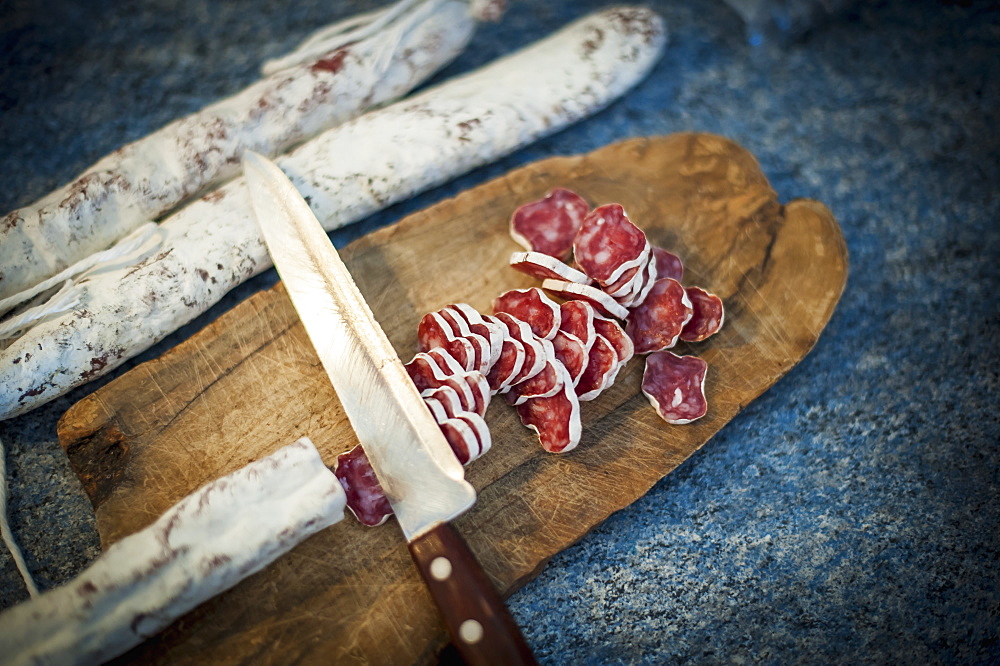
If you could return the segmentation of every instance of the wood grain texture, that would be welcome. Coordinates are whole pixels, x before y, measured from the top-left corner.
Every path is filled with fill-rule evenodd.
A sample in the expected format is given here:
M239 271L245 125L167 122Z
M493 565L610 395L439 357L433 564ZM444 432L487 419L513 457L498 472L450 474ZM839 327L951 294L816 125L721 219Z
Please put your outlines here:
M611 389L582 408L584 432L580 446L566 455L545 454L503 400L495 400L486 415L494 440L490 453L466 468L480 501L454 523L499 590L509 593L533 577L551 556L575 542L607 516L639 498L805 356L830 317L847 279L847 251L838 225L825 205L805 199L781 205L753 157L735 143L713 135L682 134L620 142L583 156L546 159L471 190L358 240L341 253L402 360L412 357L420 315L454 301L464 301L485 312L500 291L538 284L506 267L510 253L519 249L507 234L507 219L517 205L541 196L554 186L572 187L594 205L619 201L653 241L679 254L686 262L685 284L701 286L721 296L728 307L724 331L705 342L679 346L679 353L696 353L708 362L708 416L690 425L670 426L661 421L639 390L643 361L634 358ZM110 544L152 522L165 509L198 486L307 434L330 464L357 441L280 284L253 297L163 357L139 366L75 405L60 422L60 439L93 501L103 544ZM272 566L198 608L121 659L146 663L349 662L400 664L428 661L446 642L446 633L394 523L368 530L348 519L306 541Z

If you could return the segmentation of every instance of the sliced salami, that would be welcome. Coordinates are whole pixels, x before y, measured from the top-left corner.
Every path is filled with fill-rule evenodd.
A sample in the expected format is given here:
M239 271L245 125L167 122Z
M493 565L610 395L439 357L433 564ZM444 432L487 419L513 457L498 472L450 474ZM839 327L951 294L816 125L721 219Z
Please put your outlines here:
M438 387L427 389L421 392L421 396L426 402L430 400L439 404L444 410L447 417L454 417L456 413L465 411L462 398L458 392L451 386L447 385L443 385ZM433 407L431 410L434 413Z
M507 313L529 325L535 336L544 339L552 339L559 327L560 319L560 312L559 305L548 297L538 288L533 287L528 289L507 291L496 298L493 304L494 314L501 313Z
M645 234L629 220L621 204L607 204L594 209L584 219L573 243L574 259L584 272L603 286L612 283L632 266L640 265L643 253L648 251L648 244Z
M438 420L438 425L441 431L456 457L462 465L466 465L479 455L479 443L477 435L471 426L463 419L446 417L442 420Z
M484 418L477 414L469 412L459 412L453 418L464 421L470 428L477 440L477 452L470 457L470 462L474 461L490 450L492 441L489 428Z
M481 345L474 345L469 339L456 335L449 322L437 313L428 313L422 317L418 325L417 338L419 352L426 352L436 347L444 348L466 371L478 368L482 362L483 349Z
M612 297L595 287L562 281L548 279L543 281L542 288L567 300L582 300L586 301L602 314L624 320L629 314L628 310L615 301Z
M591 281L587 275L558 259L548 255L537 252L521 252L512 254L510 260L510 265L513 269L539 279L556 279L588 285Z
M660 278L672 278L681 283L684 271L684 267L680 258L676 255L660 247L652 246L652 257L656 264L657 273Z
M587 401L595 399L606 388L611 385L620 365L616 351L610 342L602 336L597 335L588 355L588 362L584 371L575 386L576 393L580 401Z
M634 345L631 339L616 321L596 315L594 321L596 332L607 340L615 350L618 360L618 365L613 374L608 380L608 385L612 384L618 372L634 355Z
M469 325L458 312L450 308L443 308L433 313L438 325L448 336L448 331L456 338L467 340L472 346L473 356L472 369L481 372L487 372L493 362L493 351L490 341L478 333L474 333ZM420 330L418 325L417 334L419 340Z
M624 272L618 279L602 288L603 291L613 298L618 299L628 296L636 291L636 282L642 279L640 272L643 266L633 266Z
M632 340L637 354L645 354L672 348L676 343L684 326L692 316L691 304L682 285L674 279L666 278L655 282L648 296L640 306L631 310L626 327L626 332Z
M527 355L524 344L508 335L503 342L500 357L487 374L487 380L493 393L501 392L513 382L524 366Z
M491 397L491 393L488 381L483 373L476 371L470 371L455 375L454 378L465 383L469 389L473 399L472 404L465 406L465 411L469 411L484 416L489 405Z
M588 350L579 338L560 329L551 342L554 349L556 358L567 370L574 388L587 367L589 355Z
M452 356L452 354L442 347L435 347L424 353L433 359L441 370L446 374L455 374L468 370Z
M477 399L470 387L470 383L463 378L453 375L447 375L438 370L434 372L434 366L428 366L420 371L413 380L423 398L433 394L433 391L442 387L449 387L459 398L463 411L476 411ZM414 378L414 372L407 366L407 370Z
M393 512L388 500L360 443L349 451L338 456L334 472L344 489L347 499L347 506L361 524L368 526L375 526L383 524Z
M702 417L707 413L707 402L704 392L704 384L708 366L704 360L693 356L679 356L669 352L657 352L647 356L642 385L642 390L658 413L666 422L673 424L685 424Z
M563 381L572 381L562 363L553 357L547 358L541 372L523 383L515 385L505 396L508 403L514 406L521 404L527 399L535 397L547 397L553 395L559 391Z
M545 366L546 358L546 349L539 338L535 336L528 324L507 313L499 313L494 317L508 328L508 333L512 339L520 342L524 346L525 359L521 369L513 379L508 383L508 387L521 383L541 372Z
M499 358L505 336L505 327L491 317L485 316L466 303L455 303L445 309L456 312L468 325L471 331L488 341L490 349L490 362L487 369L482 372L486 373Z
M515 407L523 424L537 433L540 443L544 450L553 453L565 453L576 447L579 442L582 431L579 401L565 369L557 363L558 371L562 375L561 390L550 396L529 398Z
M404 366L411 380L419 391L439 386L441 382L453 374L440 365L437 358L425 352L419 352L408 362Z
M636 307L642 303L648 295L658 277L656 262L651 259L647 261L642 273L642 278L638 282L636 286L635 293L627 300L618 301L624 306L630 308Z
M577 194L565 188L556 188L543 198L523 205L516 209L510 220L510 234L515 241L527 250L551 256L558 259L567 259L572 249L574 240L582 221L589 211L589 204Z
M702 341L719 331L724 323L724 308L721 298L698 287L688 287L685 291L692 305L692 316L682 329L679 339L689 342L697 342Z
M594 324L595 310L587 301L579 300L571 300L560 304L561 317L560 330L565 332L579 339L588 353L596 334Z

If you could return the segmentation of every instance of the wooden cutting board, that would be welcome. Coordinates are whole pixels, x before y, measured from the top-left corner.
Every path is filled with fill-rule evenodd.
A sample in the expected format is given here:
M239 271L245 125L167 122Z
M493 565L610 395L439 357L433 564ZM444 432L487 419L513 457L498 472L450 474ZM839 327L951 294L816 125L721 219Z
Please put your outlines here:
M733 142L711 135L681 134L621 142L582 156L547 159L480 186L354 242L341 253L403 361L415 350L415 327L422 314L458 300L488 312L493 298L504 290L538 284L506 267L509 255L520 248L508 237L507 221L515 206L542 196L553 186L571 187L595 205L619 201L654 242L679 254L686 262L685 284L702 286L724 298L727 310L724 331L703 343L680 346L680 353L696 353L708 362L709 415L693 424L673 427L662 422L640 392L643 359L634 359L612 388L582 408L584 432L580 447L565 455L545 454L503 400L495 400L486 415L493 435L493 450L466 469L480 499L456 524L497 586L508 593L532 578L548 560L614 512L639 498L798 362L812 348L844 290L848 255L839 227L826 206L806 199L781 205L753 157ZM105 547L148 524L171 504L200 486L305 435L313 439L328 464L357 442L280 284L247 300L175 349L136 368L76 404L60 421L59 436L92 501ZM306 541L271 566L183 617L168 629L123 657L123 661L150 663L411 663L431 660L446 643L445 632L413 566L395 522L371 530L347 519Z

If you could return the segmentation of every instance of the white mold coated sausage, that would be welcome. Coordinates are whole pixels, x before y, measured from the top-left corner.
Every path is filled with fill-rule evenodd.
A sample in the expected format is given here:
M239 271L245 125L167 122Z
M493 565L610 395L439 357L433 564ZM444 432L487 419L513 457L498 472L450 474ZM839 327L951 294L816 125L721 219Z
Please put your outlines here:
M465 48L474 31L475 22L466 1L432 2L405 19L414 23L400 33L386 30L368 39L336 49L262 79L237 94L173 122L99 160L70 183L0 219L0 299L29 288L95 252L103 250L145 222L157 219L180 203L240 174L240 157L247 148L271 156L282 154L301 142L385 102L399 98L456 57ZM383 58L386 47L392 45L391 59Z
M496 159L601 109L641 80L659 58L666 40L662 19L646 9L617 7L592 14L539 42L483 68L328 131L278 160L327 229L334 229ZM259 235L243 179L237 179L177 212L159 226L164 240L159 252L136 265L94 276L84 283L80 309L36 325L0 354L0 419L23 413L117 367L210 307L228 290L272 265Z
M342 487L309 440L304 438L205 486L180 501L148 527L117 542L71 582L11 608L0 616L0 654L5 665L50 663L83 664L103 662L127 651L199 604L259 570L314 533L343 519L346 499Z

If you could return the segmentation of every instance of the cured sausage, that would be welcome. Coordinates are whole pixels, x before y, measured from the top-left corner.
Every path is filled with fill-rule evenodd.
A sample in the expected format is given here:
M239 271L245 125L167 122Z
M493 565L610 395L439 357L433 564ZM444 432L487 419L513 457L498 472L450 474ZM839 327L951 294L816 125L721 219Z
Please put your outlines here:
M704 391L704 384L708 366L704 360L693 356L679 356L669 352L657 352L647 356L642 385L642 391L661 417L670 424L685 424L702 417L707 413L707 403Z
M603 315L614 317L618 319L626 319L629 315L629 311L618 303L615 299L596 287L557 280L545 279L542 284L542 288L568 300L583 300L587 302Z
M634 308L641 304L648 295L659 276L656 262L650 257L641 269L634 284L634 290L632 294L625 298L619 300L619 303L628 308Z
M652 246L652 256L656 264L657 274L660 278L664 278L668 277L681 282L684 272L684 268L683 263L677 255L659 247Z
M270 156L280 155L301 142L373 108L404 95L457 56L469 42L476 25L465 2L451 0L404 13L390 27L363 40L315 54L312 58L266 77L233 96L173 122L99 160L71 182L30 205L7 214L0 223L0 299L21 291L116 242L134 229L239 174L241 154L248 149Z
M338 456L334 471L342 486L347 498L347 508L354 514L358 521L367 526L375 526L383 524L393 512L388 500L360 443L349 451Z
M692 307L683 286L675 280L667 278L655 282L648 296L642 304L630 312L625 330L634 343L634 351L638 354L646 354L671 348L675 345L684 326L692 316Z
M521 343L525 352L525 359L521 369L509 383L507 388L519 384L536 375L543 370L546 360L546 350L541 341L533 333L529 325L507 313L499 313L495 315L497 320L506 325L511 338Z
M103 664L152 636L200 604L264 568L307 537L343 519L345 496L338 479L327 469L311 441L302 438L268 456L204 486L175 504L151 525L112 544L96 561L67 583L10 608L0 615L0 654L5 664Z
M480 456L479 440L471 425L463 419L457 418L450 418L446 416L436 420L441 431L459 462L464 466Z
M505 394L505 398L509 404L515 406L521 404L531 397L548 397L559 391L563 382L568 380L572 385L572 380L569 376L563 364L557 360L551 342L546 341L551 356L546 356L542 370L533 377L519 384L513 386L509 392Z
M560 329L551 342L557 359L567 370L572 384L574 388L587 367L588 360L588 349L579 338Z
M493 307L494 314L505 313L510 315L529 325L534 335L538 338L552 340L559 328L561 314L559 305L550 299L541 291L533 287L528 289L507 291L499 296L494 300Z
M510 222L510 235L516 242L531 252L544 254L561 260L568 259L572 251L574 240L584 218L590 210L589 204L575 192L564 188L555 188L542 199L521 205L512 215Z
M724 321L724 308L721 298L698 287L688 287L685 291L692 305L692 317L684 326L680 335L680 339L689 342L698 342L706 339L720 330Z
M587 275L560 260L538 252L522 252L512 254L509 263L513 269L539 279L556 279L588 285L591 281Z
M612 284L628 270L634 267L643 265L643 260L649 251L649 245L644 232L631 222L620 204L605 204L591 211L584 219L573 243L574 260L588 276L603 286Z
M480 367L483 359L484 349L481 341L475 343L467 337L457 335L451 327L450 323L437 311L424 315L418 325L417 339L419 352L426 352L435 348L444 348L465 370L470 370Z
M582 432L579 401L565 368L556 363L557 372L562 378L559 382L560 390L549 396L530 397L515 407L523 424L537 433L542 448L551 453L565 453L576 447L579 442Z
M278 160L328 231L347 224L506 154L604 107L642 79L659 57L666 39L661 19L646 9L617 7L585 17L552 36L477 71L433 87L416 96L369 113L323 133ZM159 224L161 249L137 264L101 273L80 284L80 308L38 324L0 353L0 418L6 419L29 410L110 371L201 314L235 286L272 265L259 234L244 181L240 178L180 210ZM330 157L351 154L350 161Z
M620 365L616 351L609 341L601 335L597 335L588 354L588 361L585 369L575 386L577 396L581 402L595 399L606 388L612 384Z
M524 344L508 335L503 342L500 357L497 362L490 370L486 377L492 393L502 392L514 381L518 374L524 366L527 355Z

